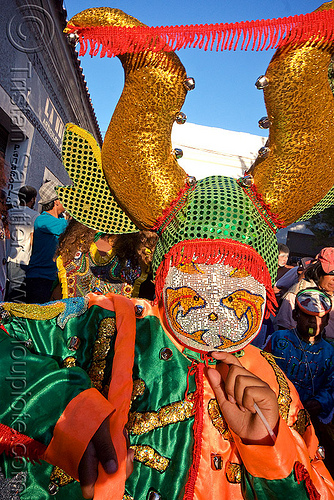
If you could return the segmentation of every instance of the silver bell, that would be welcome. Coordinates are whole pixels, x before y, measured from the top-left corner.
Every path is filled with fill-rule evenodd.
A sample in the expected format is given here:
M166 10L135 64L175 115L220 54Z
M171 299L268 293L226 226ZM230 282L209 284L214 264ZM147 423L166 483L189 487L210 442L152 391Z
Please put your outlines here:
M264 129L268 129L270 126L270 121L268 117L266 116L264 117L262 117L258 122L259 128Z
M178 112L175 118L176 123L179 124L184 124L186 122L187 118L187 117L183 112L179 112L179 114Z
M269 154L270 150L271 149L265 146L263 147L261 147L258 152L258 156L261 158L266 158Z
M195 87L195 82L194 78L190 77L188 77L184 80L184 84L187 90L189 91L194 89Z
M317 452L320 458L324 460L325 458L325 448L323 446L319 445L317 449Z
M183 153L182 149L178 148L173 149L174 155L177 160L182 158L183 157Z
M265 75L261 75L256 81L255 86L260 90L268 86L269 85L269 81Z
M195 177L193 176L188 176L186 181L188 185L192 187L196 185L197 181Z
M79 40L79 35L78 37L77 33L69 33L67 36L68 43L74 47L76 46Z
M245 187L250 187L254 184L254 180L252 175L250 174L248 174L243 177L239 179L239 184Z
M59 490L59 486L55 483L51 482L48 487L48 492L51 496L55 496L58 492Z
M161 495L158 493L154 491L150 491L148 495L147 500L161 500Z

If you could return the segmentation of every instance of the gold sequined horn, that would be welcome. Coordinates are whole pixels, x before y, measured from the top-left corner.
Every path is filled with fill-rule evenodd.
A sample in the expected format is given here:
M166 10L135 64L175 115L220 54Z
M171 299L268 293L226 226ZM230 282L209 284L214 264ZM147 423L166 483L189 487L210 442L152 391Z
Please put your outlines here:
M259 79L257 83L258 88L263 88L268 117L270 126L268 143L249 171L253 176L257 191L261 194L264 201L270 208L287 225L295 221L322 199L334 184L334 99L328 80L328 68L333 50L333 45L320 42L308 42L294 46L289 45L276 51L269 65L265 76ZM334 9L334 0L323 4L318 10Z
M176 160L171 146L171 132L173 123L183 104L187 91L185 84L186 72L178 57L172 52L160 52L156 53L148 51L136 54L131 53L118 56L122 63L125 73L124 89L116 107L106 134L102 149L102 166L110 188L121 207L139 228L151 228L165 209L185 185L187 176ZM79 13L70 20L68 24L76 26L144 26L139 21L117 9L105 8L92 8Z

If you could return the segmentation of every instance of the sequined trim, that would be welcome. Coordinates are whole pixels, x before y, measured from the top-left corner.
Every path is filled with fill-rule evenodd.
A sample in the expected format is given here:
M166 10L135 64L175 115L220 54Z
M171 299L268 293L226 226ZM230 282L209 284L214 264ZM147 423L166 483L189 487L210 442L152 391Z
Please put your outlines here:
M106 358L108 353L110 349L110 343L112 338L115 334L116 328L116 322L115 318L105 318L100 321L98 332L98 337L94 344L93 352L92 357L92 364L88 373L89 376L92 381L95 388L100 391L103 389L102 385L104 377L104 373L106 365Z
M67 323L71 318L78 317L85 313L87 310L89 305L89 301L88 297L76 297L69 300L61 300L65 305L64 311L59 315L57 319L57 323L60 328L64 329Z
M62 366L65 368L70 368L76 366L76 358L72 356L69 356L63 360Z
M62 470L62 469L57 466L54 466L50 476L50 482L55 484L60 487L62 487L74 481L74 478L73 478Z
M226 467L226 476L229 483L241 483L242 476L241 471L241 467L238 463L227 462Z
M303 436L305 432L307 427L309 426L311 422L310 420L310 416L306 409L300 409L298 413L296 422L290 427L292 428L298 432L301 436Z
M134 500L134 498L130 495L126 494L124 495L122 500Z
M146 386L145 382L141 379L138 379L133 381L133 388L131 398L132 403L136 398L141 396L143 395L146 388Z
M134 450L134 459L151 468L161 473L165 472L169 464L170 460L167 458L162 456L155 450L151 446L145 445L134 445L130 448Z
M167 426L167 425L183 421L188 419L194 415L194 404L193 402L194 394L192 393L188 395L189 401L181 401L169 404L163 407L158 411L154 411L142 413L138 412L130 412L127 427L129 433L135 435L141 435L149 432L155 429Z
M222 414L220 408L216 399L211 399L208 403L208 413L213 425L223 437L226 441L232 442L234 441L232 435Z
M65 310L65 304L61 302L54 302L50 304L45 305L31 304L23 304L4 302L6 303L2 303L2 308L10 313L11 316L16 317L23 317L28 319L41 320L45 320L54 318Z
M289 386L286 378L282 370L277 365L273 355L264 351L261 351L261 355L265 358L274 370L279 387L279 393L277 399L279 407L279 412L282 418L287 422L289 414L290 406L292 399L291 399Z

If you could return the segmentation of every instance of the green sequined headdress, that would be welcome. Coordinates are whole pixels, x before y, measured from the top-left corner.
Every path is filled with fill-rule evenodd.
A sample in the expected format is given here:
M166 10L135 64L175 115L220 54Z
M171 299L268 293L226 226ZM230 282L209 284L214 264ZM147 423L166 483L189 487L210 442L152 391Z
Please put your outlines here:
M328 81L328 69L332 52L332 43L320 39L293 45L288 36L283 39L266 72L257 83L257 87L263 89L270 127L268 141L246 176L240 182L224 177L211 177L198 182L190 181L177 163L171 144L171 130L174 122L178 120L186 93L194 87L193 79L187 77L184 67L174 52L161 50L119 54L125 73L125 86L106 134L101 153L89 138L77 130L67 128L63 153L65 165L74 183L74 187L59 189L59 195L64 205L75 218L99 231L124 233L133 231L137 228L156 230L160 237L153 260L157 294L159 299L168 268L175 262L194 260L209 263L221 262L246 271L266 286L268 302L274 301L271 283L275 276L277 259L276 231L302 218L306 218L334 203L334 165L333 161L334 127L334 100ZM71 30L85 26L143 26L140 22L116 9L98 8L84 11L70 20ZM330 10L334 2L327 2L319 10ZM83 162L82 151L87 151L91 158Z

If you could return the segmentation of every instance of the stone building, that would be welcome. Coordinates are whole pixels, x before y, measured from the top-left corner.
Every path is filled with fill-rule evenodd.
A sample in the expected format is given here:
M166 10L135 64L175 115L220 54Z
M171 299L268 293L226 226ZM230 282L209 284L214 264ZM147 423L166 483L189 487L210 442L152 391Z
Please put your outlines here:
M0 64L0 152L4 155L8 177L8 202L16 205L18 189L25 184L32 185L38 190L45 180L50 179L65 183L70 183L61 161L61 148L63 131L66 123L72 122L88 130L101 145L102 139L75 47L71 45L63 32L66 22L66 11L61 0L10 0L2 3L0 50L1 55Z

